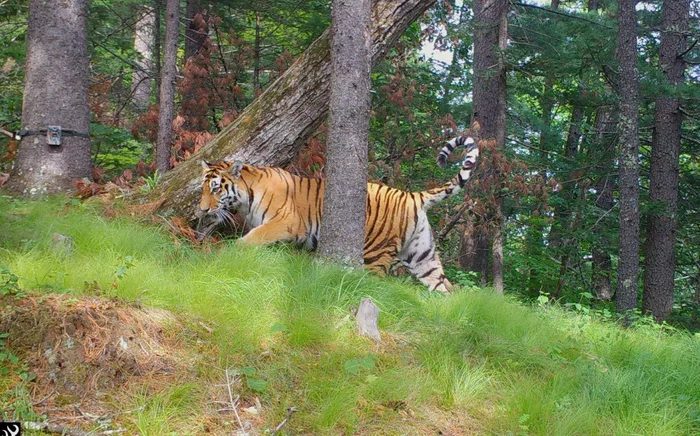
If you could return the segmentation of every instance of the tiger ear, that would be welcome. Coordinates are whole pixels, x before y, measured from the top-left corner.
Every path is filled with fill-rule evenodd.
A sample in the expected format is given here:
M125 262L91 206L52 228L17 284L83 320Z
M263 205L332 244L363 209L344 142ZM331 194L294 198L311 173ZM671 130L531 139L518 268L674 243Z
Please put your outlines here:
M205 160L203 159L202 158L201 163L202 167L204 171L207 171L211 169L211 164Z
M243 162L239 160L234 160L231 164L230 172L233 177L238 178L241 176L241 172L243 167Z

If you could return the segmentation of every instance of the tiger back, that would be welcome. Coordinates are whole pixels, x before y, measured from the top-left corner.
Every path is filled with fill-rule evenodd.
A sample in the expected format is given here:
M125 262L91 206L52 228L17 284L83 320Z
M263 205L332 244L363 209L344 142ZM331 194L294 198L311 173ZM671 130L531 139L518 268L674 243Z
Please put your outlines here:
M240 213L250 230L241 240L251 244L267 244L279 241L292 242L312 250L317 248L323 202L325 180L294 175L280 168L251 166L237 162L222 161L214 164L203 161L203 181L199 212L213 216L219 222L230 220L233 213ZM440 152L438 163L444 165L447 156L459 145L467 146L467 155L459 172L452 180L440 187L420 192L409 192L374 183L368 183L365 230L364 265L374 272L385 275L394 262L402 262L415 277L431 289L449 293L451 285L445 277L426 212L431 206L459 191L471 176L479 152L473 137L461 136L449 141Z

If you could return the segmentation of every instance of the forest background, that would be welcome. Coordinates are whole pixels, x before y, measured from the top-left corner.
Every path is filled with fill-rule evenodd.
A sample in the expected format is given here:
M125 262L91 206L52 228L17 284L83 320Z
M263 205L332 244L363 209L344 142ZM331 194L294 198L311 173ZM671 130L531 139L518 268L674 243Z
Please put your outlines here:
M438 206L431 216L449 278L458 284L489 284L498 278L499 251L493 249L496 236L502 235L504 289L529 301L556 299L576 310L613 313L618 268L620 207L618 176L620 71L616 55L618 27L616 3L599 1L555 3L549 4L510 2L507 8L507 42L500 51L507 91L503 149L487 145L480 172L464 196ZM181 5L174 136L169 163L174 166L191 157L277 79L330 24L330 1L232 1L206 2L194 0ZM475 5L470 2L439 1L413 25L374 70L370 143L370 179L404 189L420 190L445 181L456 169L439 170L434 161L440 142L470 125L473 116ZM88 29L93 180L76 186L83 197L100 192L108 180L124 187L136 184L143 193L154 188L161 176L154 172L153 151L157 137L164 3L123 0L90 2ZM698 24L700 4L690 1L684 51L685 77L677 87L669 85L659 64L663 2L645 2L637 5L637 56L639 72L639 165L640 261L643 266L652 229L647 223L665 207L649 195L656 99L679 98L681 118L677 226L672 243L675 254L672 310L660 309L656 317L697 330L700 303L699 178L697 152L699 147ZM29 1L7 0L0 2L0 127L9 133L20 129ZM322 125L287 168L299 174L321 176L324 167L325 129ZM19 142L0 135L0 171L9 173ZM636 291L642 301L645 277L640 273Z

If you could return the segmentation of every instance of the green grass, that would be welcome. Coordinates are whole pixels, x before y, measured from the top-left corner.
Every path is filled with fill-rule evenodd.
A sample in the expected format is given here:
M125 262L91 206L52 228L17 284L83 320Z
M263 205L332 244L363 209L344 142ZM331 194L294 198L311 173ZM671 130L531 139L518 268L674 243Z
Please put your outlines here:
M99 207L56 199L38 202L19 202L0 196L0 261L19 277L22 289L82 295L96 282L106 295L168 309L183 316L193 316L211 326L219 360L211 366L233 366L243 371L243 397L259 396L264 406L264 428L272 428L284 418L287 406L299 409L286 429L291 433L421 434L422 430L435 432L442 418L461 416L464 432L504 434L620 434L686 435L700 433L700 336L646 325L626 330L608 321L554 307L531 307L480 289L463 290L446 298L430 293L407 278L380 278L315 262L313 257L288 247L245 247L230 241L197 249L154 225L101 217ZM189 383L133 397L131 425L142 434L167 434L202 408L207 399ZM349 308L368 295L380 308L380 325L386 344L378 346L356 335ZM51 249L51 238L54 231L74 238L75 246L70 252ZM401 409L415 410L415 418L405 419ZM216 380L213 374L202 374L202 380Z

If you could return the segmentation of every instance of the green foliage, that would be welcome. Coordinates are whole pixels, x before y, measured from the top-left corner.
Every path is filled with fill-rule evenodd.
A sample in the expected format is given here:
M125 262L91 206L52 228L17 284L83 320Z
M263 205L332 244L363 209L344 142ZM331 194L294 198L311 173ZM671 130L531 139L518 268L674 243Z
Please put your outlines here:
M349 373L353 375L359 375L362 370L369 371L374 370L375 366L376 356L371 354L363 358L347 360L344 364L344 369Z
M92 149L93 161L96 166L100 166L107 171L108 175L115 176L119 174L125 169L135 167L139 161L145 161L149 160L151 146L133 139L131 133L123 129L110 127L106 125L97 123L91 123Z
M20 297L24 295L18 284L18 277L14 274L4 265L0 264L0 296L15 296Z
M697 371L700 347L697 336L639 320L632 328L620 328L600 311L563 307L547 298L533 307L471 287L446 298L409 283L409 279L378 278L361 271L349 271L314 262L308 255L285 246L264 248L222 242L203 251L182 241L175 243L165 230L121 219L105 220L88 204L76 206L59 199L30 203L5 199L0 200L0 233L9 236L0 241L0 260L16 274L23 289L43 289L56 280L47 276L53 271L65 271L59 291L78 296L84 293L86 280L107 289L115 278L115 266L127 265L113 296L196 316L214 328L211 337L221 361L240 372L242 381L235 394L247 399L257 395L264 405L264 428L275 428L292 404L303 412L294 416L295 429L305 433L352 432L370 428L379 432L402 425L400 433L421 433L410 422L427 422L429 416L470 416L482 432L548 434L691 434L699 432L700 375ZM195 385L175 385L162 390L145 389L121 407L130 411L128 421L139 434L167 434L178 430L200 412L202 393ZM369 295L380 309L379 324L387 343L379 348L358 334L347 308ZM49 248L53 231L68 235L76 241L71 258L61 257ZM403 421L393 411L377 414L377 409L402 406L416 414L416 420ZM578 295L584 304L591 295Z

